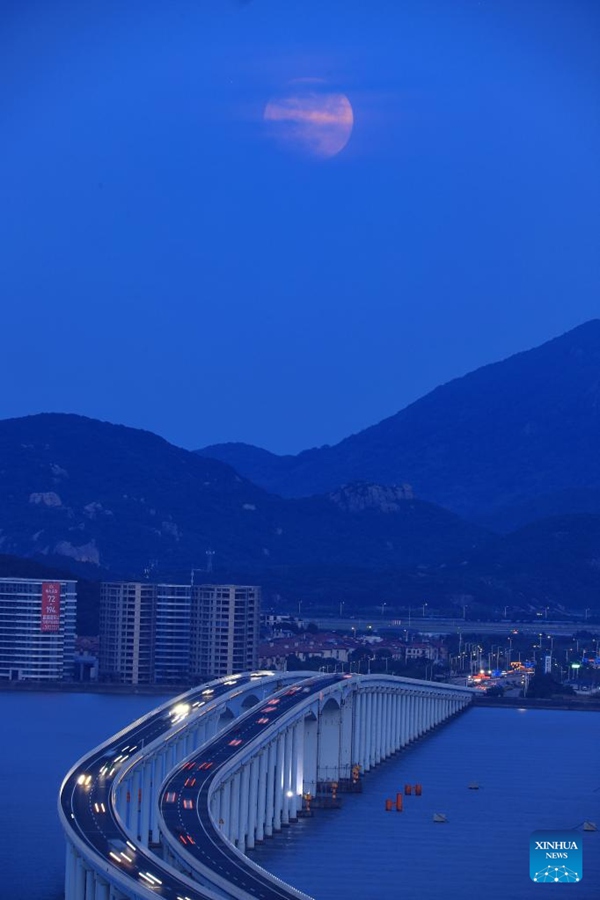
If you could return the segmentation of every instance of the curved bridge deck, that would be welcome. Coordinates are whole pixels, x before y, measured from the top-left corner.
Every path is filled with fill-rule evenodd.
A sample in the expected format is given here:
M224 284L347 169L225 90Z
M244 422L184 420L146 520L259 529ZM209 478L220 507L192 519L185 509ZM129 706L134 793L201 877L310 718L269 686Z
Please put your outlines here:
M385 676L316 675L312 673L249 673L205 684L148 714L80 760L66 776L59 797L59 812L67 838L65 900L119 900L157 896L179 900L262 897L266 900L306 897L250 861L244 852L297 817L304 804L316 795L318 785L355 778L464 708L473 700L470 689Z

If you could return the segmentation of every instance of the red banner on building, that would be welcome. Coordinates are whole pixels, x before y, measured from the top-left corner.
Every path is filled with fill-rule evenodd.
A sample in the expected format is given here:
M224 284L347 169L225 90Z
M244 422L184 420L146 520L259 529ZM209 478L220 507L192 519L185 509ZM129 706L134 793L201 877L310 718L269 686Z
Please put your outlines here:
M54 582L43 582L42 587L41 620L41 632L58 632L60 629L60 592L61 588L60 583Z

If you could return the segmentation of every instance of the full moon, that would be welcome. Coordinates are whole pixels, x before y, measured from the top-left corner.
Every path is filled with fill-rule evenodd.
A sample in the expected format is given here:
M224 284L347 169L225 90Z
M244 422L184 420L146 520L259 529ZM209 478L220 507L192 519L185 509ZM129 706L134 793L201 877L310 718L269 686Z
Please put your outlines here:
M348 143L353 129L353 111L349 100L345 94L330 90L319 81L313 79L291 82L285 91L269 100L265 108L263 117L273 138L288 149L313 157L328 158L339 154Z

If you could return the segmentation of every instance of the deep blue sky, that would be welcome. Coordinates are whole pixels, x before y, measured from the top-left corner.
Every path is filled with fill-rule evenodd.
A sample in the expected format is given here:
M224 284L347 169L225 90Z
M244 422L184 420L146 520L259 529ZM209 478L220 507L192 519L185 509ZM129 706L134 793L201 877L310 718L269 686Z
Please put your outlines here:
M332 443L397 411L442 382L551 338L600 313L600 4L595 0L259 0L244 4L228 0L4 0L0 28L0 284L3 297L0 418L44 411L76 412L154 431L188 449L219 441L244 440L281 453ZM347 95L354 109L354 131L345 151L326 161L290 154L272 141L261 118L267 101L295 78L320 78Z

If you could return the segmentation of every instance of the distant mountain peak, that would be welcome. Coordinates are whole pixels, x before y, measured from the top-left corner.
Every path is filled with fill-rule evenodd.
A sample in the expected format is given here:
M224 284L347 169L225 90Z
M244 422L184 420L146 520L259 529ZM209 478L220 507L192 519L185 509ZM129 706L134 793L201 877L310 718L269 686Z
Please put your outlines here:
M295 456L280 457L246 446L228 445L225 453L214 447L201 452L224 461L258 485L283 496L296 497L340 491L340 485L361 482L392 486L409 482L419 498L441 505L465 517L484 518L503 506L524 503L537 496L576 489L600 487L600 455L595 451L600 441L600 319L593 319L539 346L482 367L442 385L385 420L348 437L332 447L307 450Z
M385 485L362 482L354 482L346 485L335 491L328 494L329 499L341 509L348 512L354 512L368 510L376 510L380 512L397 512L406 502L414 499L414 494L412 488L409 484L397 485Z

